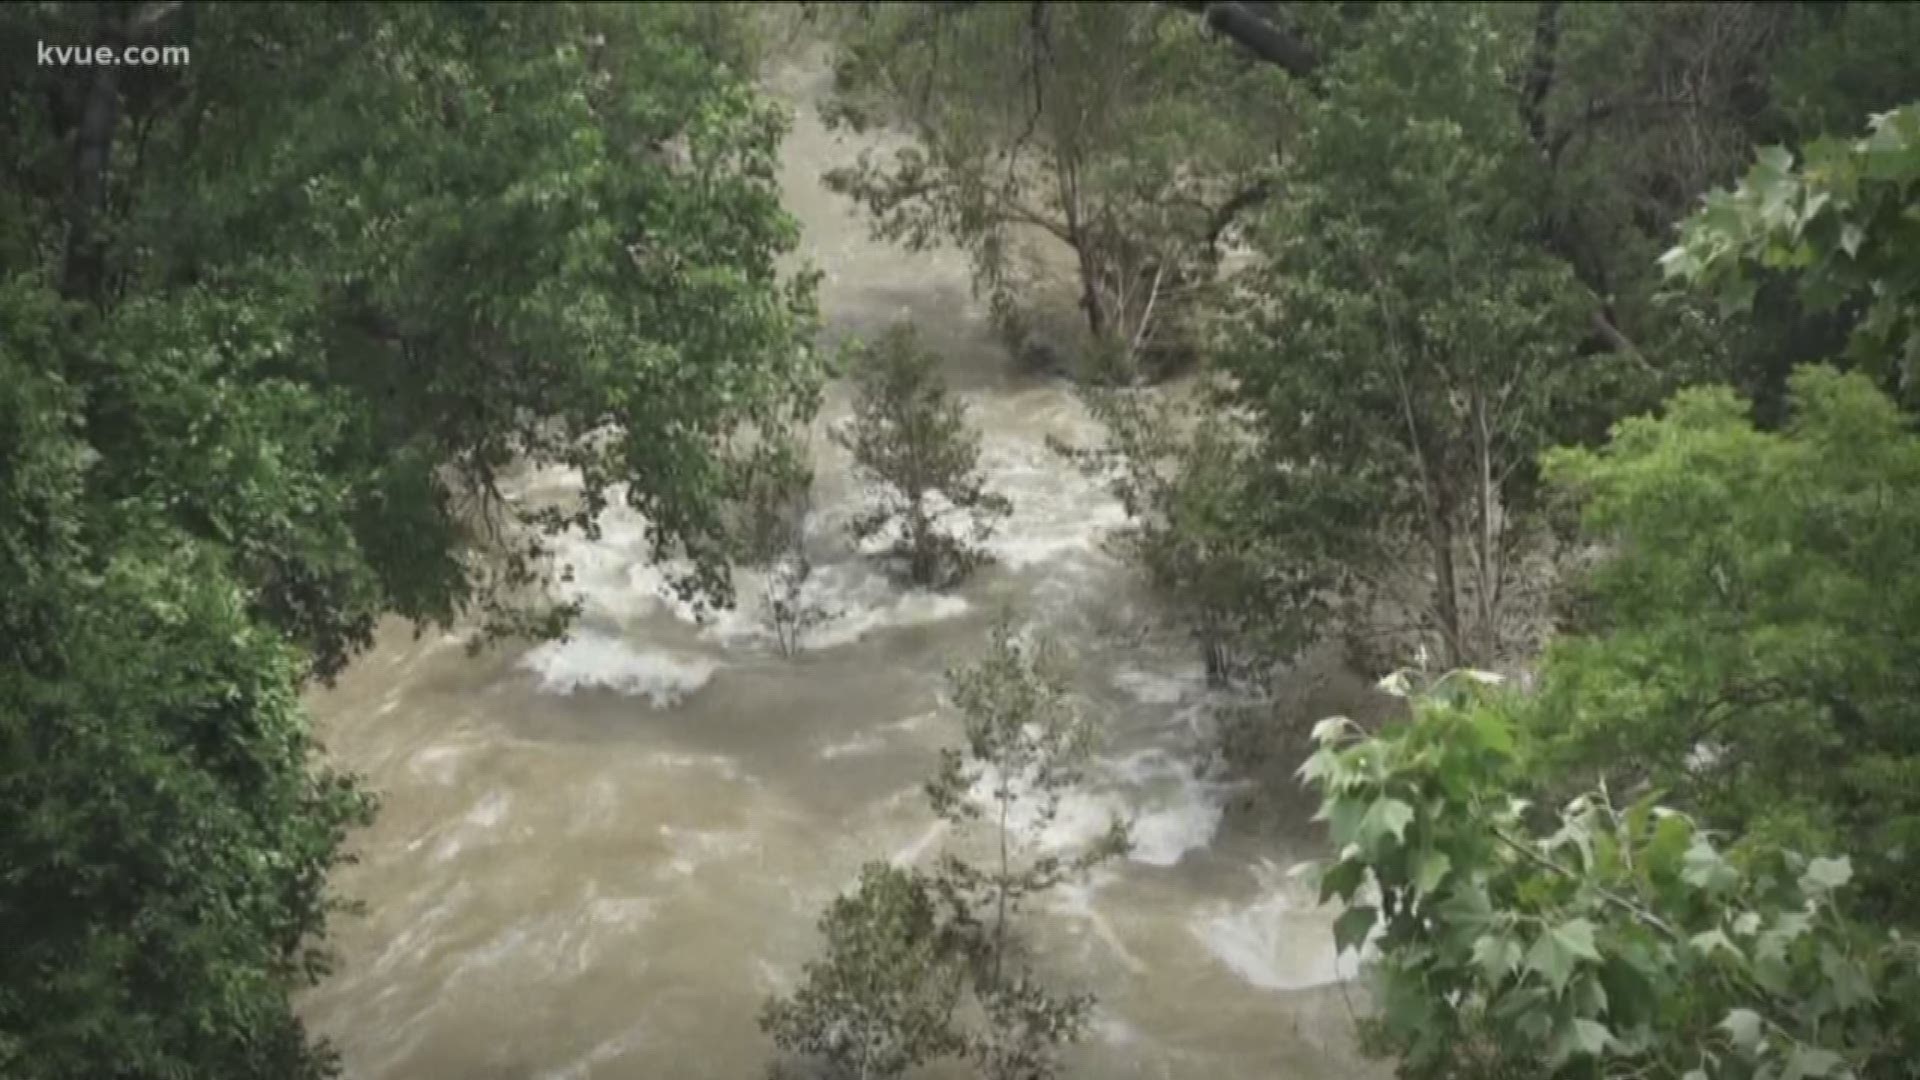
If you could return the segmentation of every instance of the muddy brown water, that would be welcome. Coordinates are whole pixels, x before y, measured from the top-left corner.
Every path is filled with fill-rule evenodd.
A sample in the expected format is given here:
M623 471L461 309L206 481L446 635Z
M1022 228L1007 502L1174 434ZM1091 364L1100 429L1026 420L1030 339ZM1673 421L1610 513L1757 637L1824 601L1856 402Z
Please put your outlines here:
M1118 812L1134 821L1135 853L1056 897L1033 917L1048 972L1099 995L1093 1027L1069 1056L1069 1076L1115 1080L1351 1077L1378 1072L1354 1053L1349 998L1331 950L1330 919L1287 871L1314 852L1303 816L1252 826L1226 811L1234 790L1204 774L1209 704L1197 663L1180 641L1137 632L1154 614L1129 573L1099 543L1123 516L1111 497L1047 449L1048 435L1087 442L1098 434L1067 386L1015 374L992 340L958 252L910 252L878 242L818 176L859 147L824 130L807 102L818 89L818 67L788 66L771 83L797 110L781 173L787 204L805 226L804 258L825 272L821 298L830 334L861 333L910 315L942 350L984 436L986 469L1017 511L993 543L997 564L951 596L902 591L845 542L843 524L859 497L839 453L817 438L821 484L811 525L822 598L837 611L795 660L779 659L748 606L704 623L663 596L636 518L612 513L600 540L570 546L587 615L570 642L467 656L458 635L385 627L379 647L311 703L329 752L383 795L380 819L351 842L360 860L337 875L338 890L366 908L337 922L338 971L301 1001L302 1016L340 1049L349 1078L749 1078L763 1075L774 1049L755 1024L764 997L789 987L816 947L816 915L868 859L926 860L951 841L928 814L919 789L958 724L939 704L944 669L978 654L989 622L1005 609L1069 648L1086 702L1104 729L1094 780L1036 845L1072 846ZM529 497L569 482L555 474L528 480ZM830 394L823 425L845 411L844 397Z

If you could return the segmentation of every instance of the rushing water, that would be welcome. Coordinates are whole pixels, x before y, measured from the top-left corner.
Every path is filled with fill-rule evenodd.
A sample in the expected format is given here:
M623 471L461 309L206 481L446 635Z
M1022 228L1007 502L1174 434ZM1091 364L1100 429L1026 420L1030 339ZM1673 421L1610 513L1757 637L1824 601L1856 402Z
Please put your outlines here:
M1071 1076L1116 1079L1352 1076L1360 1072L1328 924L1288 869L1312 853L1306 828L1246 827L1225 810L1232 790L1202 774L1208 701L1189 650L1136 632L1152 614L1128 573L1099 544L1123 514L1110 497L1047 448L1049 435L1086 443L1098 433L1065 386L1017 376L994 348L956 252L911 253L870 240L850 208L818 183L822 170L854 153L801 103L782 166L786 200L806 228L805 257L826 273L821 296L831 334L866 331L911 314L943 353L985 439L985 467L1017 512L992 544L998 563L951 596L902 591L846 544L843 523L859 499L840 453L820 438L814 538L822 597L835 612L794 661L776 656L751 607L705 622L664 597L637 519L612 512L600 540L570 547L586 617L570 641L468 658L457 636L386 628L380 647L313 703L330 752L384 795L379 821L353 841L360 861L338 874L338 888L366 910L338 921L339 970L301 1005L313 1028L338 1044L350 1078L744 1078L762 1075L773 1050L754 1022L763 998L787 987L816 948L815 917L868 858L930 858L947 839L926 810L919 787L958 728L939 702L944 668L977 655L990 619L1006 609L1067 645L1104 736L1094 780L1040 842L1066 845L1099 831L1110 811L1132 818L1136 848L1129 859L1060 894L1036 916L1049 970L1100 995L1094 1028L1072 1054ZM792 68L775 85L804 104L818 69ZM555 475L532 478L529 498L569 483ZM845 410L844 397L830 395L825 423Z

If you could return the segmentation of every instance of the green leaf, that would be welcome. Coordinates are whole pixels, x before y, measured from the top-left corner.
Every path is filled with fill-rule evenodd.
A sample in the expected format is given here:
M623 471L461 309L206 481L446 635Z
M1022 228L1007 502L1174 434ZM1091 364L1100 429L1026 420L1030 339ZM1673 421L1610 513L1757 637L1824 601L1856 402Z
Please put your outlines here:
M1727 1033L1735 1047L1746 1053L1752 1053L1760 1045L1762 1034L1762 1019L1756 1012L1743 1008L1737 1008L1730 1011L1718 1026Z
M1838 858L1814 858L1799 880L1802 891L1811 894L1824 894L1842 887L1851 880L1852 870L1848 857L1842 856Z
M1571 977L1577 962L1582 959L1597 963L1600 958L1595 946L1593 925L1585 918L1577 918L1543 931L1526 956L1526 966L1546 979L1556 992L1563 989Z
M1319 901L1325 903L1333 899L1350 900L1364 879L1366 870L1365 865L1357 860L1342 860L1323 869L1320 878Z
M1576 1053L1594 1056L1600 1055L1615 1042L1613 1034L1604 1024L1585 1018L1575 1018L1570 1025L1571 1045Z
M1318 721L1311 730L1311 738L1316 743L1324 745L1334 741L1351 727L1351 721L1342 716L1331 716Z
M1415 888L1418 894L1423 896L1432 892L1441 884L1451 867L1451 860L1445 852L1430 851L1422 857L1415 876Z
M1840 248L1850 257L1855 257L1865 237L1864 231L1857 223L1847 222L1842 226L1839 241Z
M1780 1080L1804 1080L1832 1075L1844 1062L1839 1055L1831 1051L1803 1046L1796 1046L1790 1054L1780 1074Z
M1336 949L1341 953L1358 949L1366 940L1378 917L1378 910L1368 905L1356 905L1350 907L1337 918L1333 927Z
M1686 882L1708 892L1722 892L1738 883L1738 874L1713 847L1705 837L1696 837L1684 858L1682 876Z
M1384 796L1375 800L1368 808L1358 827L1358 839L1364 845L1371 847L1383 836L1390 835L1397 841L1403 840L1406 827L1412 822L1414 815L1413 809L1405 803L1392 797Z
M1716 949L1723 950L1733 955L1736 960L1741 959L1743 954L1723 930L1716 929L1694 935L1689 942L1691 948L1704 957L1711 957Z
M1489 981L1499 981L1518 969L1522 959L1522 950L1520 944L1513 936L1503 933L1490 933L1481 936L1475 943L1473 949L1473 961L1481 968Z

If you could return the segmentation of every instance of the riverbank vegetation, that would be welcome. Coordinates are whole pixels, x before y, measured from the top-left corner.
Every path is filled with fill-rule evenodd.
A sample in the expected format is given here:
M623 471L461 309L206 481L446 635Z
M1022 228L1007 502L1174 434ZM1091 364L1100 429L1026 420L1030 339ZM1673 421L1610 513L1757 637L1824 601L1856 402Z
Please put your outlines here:
M1302 768L1331 840L1322 893L1346 905L1335 936L1366 959L1371 1040L1406 1077L1904 1078L1920 1059L1920 874L1920 310L1920 8L1890 4L1068 4L887 3L815 10L803 32L832 62L831 122L899 131L898 151L848 162L825 179L883 238L963 249L1015 362L1075 375L1111 441L1068 450L1112 484L1131 519L1114 540L1198 643L1210 681L1257 702L1310 646L1343 641L1408 707L1380 728L1325 721ZM814 286L774 180L785 117L755 88L764 14L740 5L259 5L109 1L0 7L0 742L0 1076L320 1078L338 1071L288 1003L324 971L329 876L374 800L321 762L299 694L340 674L391 616L485 641L559 636L579 612L556 593L552 543L623 500L688 600L731 604L734 566L763 566L782 652L810 627L803 443L824 383ZM1022 949L1017 903L1124 847L1117 831L1084 853L1016 861L1007 821L1023 798L1051 814L1091 733L1038 655L1007 631L950 690L968 737L930 788L934 811L959 826L992 809L1000 857L869 869L823 919L826 954L766 1017L777 1044L855 1076L895 1075L940 1056L1002 1078L1051 1075L1089 1013ZM906 327L855 352L856 418L843 443L888 500L862 530L900 529L912 585L951 586L979 560L934 520L950 508L1000 516L962 410ZM191 47L187 66L32 64L34 44ZM566 470L579 484L565 505L520 503L508 482L520 470ZM1273 730L1312 724L1273 708Z

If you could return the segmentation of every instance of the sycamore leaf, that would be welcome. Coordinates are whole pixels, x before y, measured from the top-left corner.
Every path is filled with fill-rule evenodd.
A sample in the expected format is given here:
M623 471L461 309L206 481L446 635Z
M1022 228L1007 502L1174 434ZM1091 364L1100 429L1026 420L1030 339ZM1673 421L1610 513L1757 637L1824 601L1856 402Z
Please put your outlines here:
M1451 860L1444 852L1429 852L1422 857L1415 876L1415 887L1417 892L1422 895L1430 894L1444 879L1451 867Z
M1339 716L1323 718L1315 724L1311 731L1311 738L1317 743L1324 744L1331 741L1346 730L1351 723L1347 718Z
M1480 936L1473 948L1473 959L1490 981L1497 981L1517 970L1522 958L1522 951L1519 942L1510 935L1502 933L1490 933Z
M1856 256L1861 245L1865 238L1864 232L1859 225L1849 222L1842 226L1839 242L1841 249L1850 257Z
M1738 874L1713 847L1705 837L1697 837L1684 856L1682 878L1688 883L1709 892L1718 892L1726 890L1738 882Z
M1723 930L1716 929L1694 935L1689 942L1690 946L1701 955L1710 958L1716 949L1724 950L1732 954L1737 959L1743 957L1739 949Z
M1749 1009L1737 1008L1729 1012L1719 1025L1729 1036L1734 1046L1743 1052L1750 1053L1760 1045L1762 1031L1762 1020L1758 1014Z
M1836 859L1814 858L1799 880L1800 888L1806 893L1827 893L1844 886L1851 879L1852 873L1850 861L1845 855Z
M1378 918L1378 911L1370 905L1356 905L1350 907L1337 918L1333 927L1336 949L1341 953L1358 949L1366 940Z
M1570 979L1577 961L1583 959L1597 963L1600 958L1595 947L1593 925L1585 918L1576 918L1560 925L1548 928L1535 941L1526 958L1527 967L1543 976L1556 992L1562 990Z
M1589 1019L1579 1018L1572 1021L1570 1028L1571 1046L1574 1052L1594 1056L1600 1055L1615 1041L1613 1035L1605 1025Z
M1397 799L1384 796L1372 802L1358 826L1358 838L1362 844L1373 845L1380 837L1391 834L1396 841L1404 840L1405 828L1413 821L1414 813L1412 807Z
M1323 903L1335 898L1348 901L1361 885L1365 874L1365 864L1354 860L1344 859L1321 871L1319 899Z
M1796 1045L1780 1073L1780 1080L1805 1080L1809 1078L1827 1077L1843 1064L1839 1055L1831 1051Z

